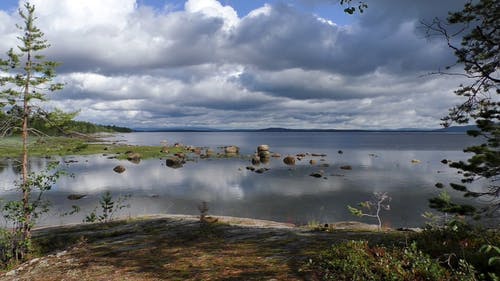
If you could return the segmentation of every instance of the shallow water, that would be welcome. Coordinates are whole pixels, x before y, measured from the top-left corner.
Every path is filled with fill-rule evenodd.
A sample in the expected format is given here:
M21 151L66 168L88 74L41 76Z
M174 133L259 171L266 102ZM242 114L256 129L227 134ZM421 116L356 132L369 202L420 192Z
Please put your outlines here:
M79 222L98 204L99 196L108 189L116 198L121 194L131 194L130 207L122 209L118 215L134 215L155 213L198 214L197 205L203 201L208 202L209 214L265 219L303 224L311 221L326 222L358 219L349 213L346 206L370 199L374 191L386 192L392 197L391 210L382 212L383 222L390 226L419 226L425 221L420 214L428 210L427 199L440 193L434 186L436 182L457 182L461 175L439 162L443 159L459 160L468 158L461 150L465 147L473 144L474 139L462 134L430 133L360 133L354 132L290 133L218 132L202 133L192 132L136 133L117 135L112 140L124 140L132 144L158 145L165 140L170 144L178 142L188 145L211 147L216 150L221 146L236 145L240 147L242 156L252 154L259 144L269 144L272 151L283 155L302 153L325 153L326 157L307 157L292 167L284 165L280 157L261 167L269 168L267 172L259 174L244 169L250 164L247 157L228 159L195 159L179 169L167 168L163 159L142 160L139 164L111 159L104 156L66 157L49 159L32 159L33 170L43 169L48 161L58 160L66 163L61 166L75 177L62 177L46 196L52 203L51 212L40 220L41 225ZM7 200L17 195L10 187L17 177L15 160L0 160L0 195ZM71 209L71 205L77 205L82 209L78 214L70 216L60 216ZM112 169L120 163L128 169L122 174L115 173ZM81 200L67 200L68 194L87 194ZM325 178L314 178L308 175L323 169ZM339 169L344 165L352 165L352 170ZM315 159L319 165L309 165L310 159ZM364 218L363 221L375 223L374 219ZM475 183L474 188L481 189L481 183ZM455 198L461 196L447 189ZM420 160L419 164L411 163L414 159ZM330 167L318 167L326 162Z

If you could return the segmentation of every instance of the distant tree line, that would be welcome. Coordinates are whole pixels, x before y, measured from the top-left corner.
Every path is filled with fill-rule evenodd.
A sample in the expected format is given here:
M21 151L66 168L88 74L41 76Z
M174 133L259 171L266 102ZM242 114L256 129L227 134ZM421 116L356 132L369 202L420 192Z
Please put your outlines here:
M56 109L50 113L40 109L39 109L31 111L29 117L30 128L32 133L40 135L49 135L54 136L67 135L73 133L92 134L102 132L133 132L130 128L116 126L114 125L100 125L89 122L72 120L77 116L78 112L64 112L60 109ZM21 134L23 110L20 106L16 105L5 111L0 111L0 136Z

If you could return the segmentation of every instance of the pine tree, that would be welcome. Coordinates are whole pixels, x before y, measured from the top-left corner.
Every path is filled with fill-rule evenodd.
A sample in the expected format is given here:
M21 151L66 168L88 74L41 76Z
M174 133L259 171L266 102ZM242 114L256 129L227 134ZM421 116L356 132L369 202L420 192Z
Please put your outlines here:
M482 213L493 215L497 213L500 207L500 152L499 148L500 138L500 96L500 2L495 0L482 0L466 3L461 11L450 13L445 24L439 18L428 24L424 23L427 28L429 36L442 36L453 51L457 59L456 65L463 65L463 72L457 73L450 72L455 65L447 67L445 72L440 71L439 74L448 75L459 75L465 77L467 83L461 84L455 92L457 95L466 98L463 103L450 109L449 115L443 118L443 125L448 126L452 123L465 124L472 120L476 123L477 129L468 131L469 135L484 140L481 144L466 148L464 152L475 154L466 161L452 162L450 167L462 170L463 176L461 183L451 183L450 186L457 191L463 192L465 197L482 198L490 201L487 207L476 211L469 205L453 203L439 198L432 198L430 202L432 207L441 211L468 215ZM478 180L486 182L487 188L479 191L471 189L466 185ZM461 37L460 46L454 43L457 36ZM459 31L452 34L451 29Z
M45 60L42 51L50 47L39 28L35 27L35 7L28 2L26 2L23 9L19 9L19 14L23 21L23 25L16 25L23 34L19 38L18 53L12 49L8 51L6 60L0 60L1 70L9 75L0 77L0 108L18 106L21 110L22 125L21 130L22 141L21 182L19 183L22 197L18 204L10 204L10 208L17 208L18 217L15 225L19 235L17 254L23 259L28 251L31 237L31 229L33 225L33 219L34 205L30 201L32 189L38 183L30 178L28 162L28 139L30 130L28 122L31 113L36 107L36 103L46 101L46 93L62 89L62 84L52 82L55 77L55 69L59 63Z

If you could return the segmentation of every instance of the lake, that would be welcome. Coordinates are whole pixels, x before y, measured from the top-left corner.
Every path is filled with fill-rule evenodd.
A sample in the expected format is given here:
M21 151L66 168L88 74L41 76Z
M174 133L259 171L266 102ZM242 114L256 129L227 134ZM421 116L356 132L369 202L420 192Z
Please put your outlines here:
M441 191L434 186L438 182L447 183L460 181L460 176L456 171L441 163L442 159L458 160L469 158L461 151L464 147L473 145L476 140L463 134L454 133L416 132L156 132L117 134L108 140L145 145L158 145L162 142L208 147L220 152L220 147L230 145L240 146L240 155L247 156L253 154L259 144L269 144L270 150L283 156L304 153L309 154L293 166L284 165L283 158L272 158L269 164L260 165L270 170L260 174L247 170L245 166L252 165L247 157L224 159L193 159L177 170L165 166L165 159L142 160L139 164L108 158L102 155L58 157L51 159L65 162L62 167L74 176L61 178L47 196L52 204L49 214L40 219L39 225L49 225L81 222L85 215L97 206L99 198L104 191L111 191L115 198L130 193L129 208L122 209L118 215L123 216L164 213L175 214L199 214L197 206L203 201L208 202L209 214L263 219L302 224L315 221L322 223L351 220L375 223L373 218L358 218L351 215L346 206L354 206L359 202L371 199L374 192L387 192L391 197L391 210L381 212L384 224L394 227L421 226L425 221L421 213L428 211L427 200ZM0 163L0 196L6 201L18 195L11 187L18 174L15 161L3 159ZM47 165L47 159L30 159L33 170L41 170ZM79 213L69 216L61 216L65 212L70 211L72 205L77 205L82 209ZM88 195L80 200L67 200L68 194L83 194ZM126 171L120 175L112 170L119 164L126 166ZM323 170L323 178L314 178L309 174ZM446 188L453 198L461 198L461 194ZM351 170L339 169L345 165L351 165ZM479 182L472 186L476 189L483 188ZM314 157L310 154L327 154L323 157ZM310 159L316 160L316 166L309 163Z

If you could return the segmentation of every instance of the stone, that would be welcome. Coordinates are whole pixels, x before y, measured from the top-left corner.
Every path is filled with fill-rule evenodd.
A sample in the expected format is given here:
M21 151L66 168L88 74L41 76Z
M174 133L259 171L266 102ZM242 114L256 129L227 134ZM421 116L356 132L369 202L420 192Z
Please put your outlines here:
M251 163L254 165L259 165L260 163L260 158L256 156L253 156L251 160Z
M269 149L269 145L263 144L261 146L260 144L257 148L257 151L260 152L265 151L269 151L270 147Z
M340 169L347 170L352 170L352 166L348 165L343 165L345 166L341 166Z
M444 164L448 164L449 161L446 159L444 159L440 161L442 162L440 163Z
M282 156L278 153L273 153L272 152L271 157L275 158L279 158Z
M183 167L184 162L183 159L176 157L171 157L166 159L166 163L167 167L174 168L174 169Z
M129 160L131 162L135 164L139 164L141 160L141 154L137 153L131 153L127 154L127 160Z
M72 200L78 200L83 198L88 195L82 194L71 194L67 196L67 199Z
M306 154L304 153L300 153L295 155L298 156L296 157L302 158L306 157Z
M312 159L308 162L312 165L316 165L317 163L317 161L313 159Z
M343 154L343 151L342 150L338 150L338 154Z
M260 169L255 170L255 172L261 174L265 172L266 171L268 170L264 168L260 168Z
M412 164L417 164L421 163L421 161L416 159L414 159L412 160L411 161Z
M239 152L239 148L236 146L228 146L224 148L225 153L228 154L238 154Z
M295 158L292 156L286 156L283 160L283 162L287 165L295 165Z
M324 157L327 155L325 154L312 153L311 156L316 157Z
M212 156L214 154L214 150L213 150L209 148L208 147L205 151L205 155L208 157Z
M323 177L323 173L318 172L314 172L309 175L312 177L320 178Z
M124 166L120 165L119 165L115 167L114 166L113 171L115 171L115 172L120 174L123 173L126 169Z
M260 151L259 154L260 159L262 160L264 158L270 158L270 154L271 155L269 151Z
M255 171L255 167L251 166L247 166L246 169L251 171Z

